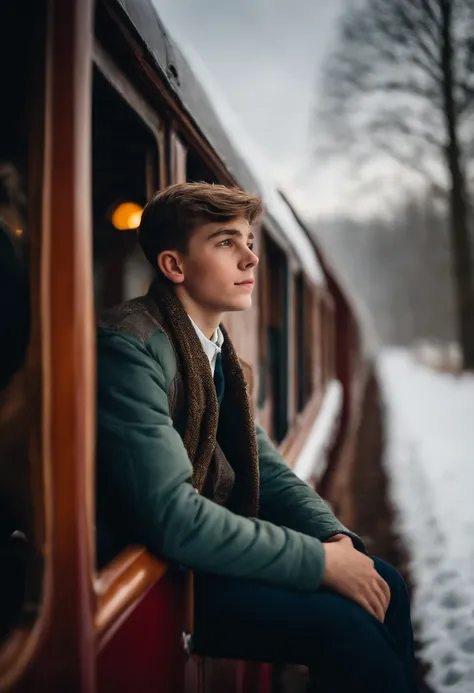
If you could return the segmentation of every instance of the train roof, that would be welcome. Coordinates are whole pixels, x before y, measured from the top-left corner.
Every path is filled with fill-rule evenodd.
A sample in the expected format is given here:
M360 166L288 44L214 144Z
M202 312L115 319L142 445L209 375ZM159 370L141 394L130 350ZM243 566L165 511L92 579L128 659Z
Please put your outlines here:
M237 183L246 189L262 196L266 206L265 223L288 251L295 256L309 277L318 284L325 284L324 274L313 246L306 232L298 223L282 199L267 172L264 161L259 156L245 131L214 83L211 76L198 55L189 45L182 49L169 34L160 18L152 0L117 0L138 33L175 96L213 148Z

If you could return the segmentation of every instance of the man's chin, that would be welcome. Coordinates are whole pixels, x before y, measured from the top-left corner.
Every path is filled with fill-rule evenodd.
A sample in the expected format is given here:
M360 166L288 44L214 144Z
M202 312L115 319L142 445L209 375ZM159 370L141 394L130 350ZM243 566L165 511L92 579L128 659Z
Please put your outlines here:
M252 300L250 296L245 299L246 300L241 300L229 302L226 306L221 308L222 313L229 312L236 312L248 310L252 304Z

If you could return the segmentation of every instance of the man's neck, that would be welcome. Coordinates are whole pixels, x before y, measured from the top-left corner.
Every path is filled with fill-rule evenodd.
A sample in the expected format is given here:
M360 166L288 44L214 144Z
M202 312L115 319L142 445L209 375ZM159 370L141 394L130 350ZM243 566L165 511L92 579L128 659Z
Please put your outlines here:
M210 311L192 299L187 292L183 290L179 286L175 288L177 297L179 299L187 313L205 336L209 339L214 335L222 319L222 313L213 311Z

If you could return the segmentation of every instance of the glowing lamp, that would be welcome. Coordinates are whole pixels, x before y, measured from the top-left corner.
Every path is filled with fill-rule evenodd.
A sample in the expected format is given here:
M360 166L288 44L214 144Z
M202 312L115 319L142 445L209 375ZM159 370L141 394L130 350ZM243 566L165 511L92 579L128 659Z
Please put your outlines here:
M118 230L123 230L121 231L137 229L140 223L143 210L143 208L134 202L123 202L117 206L112 215L111 219L113 226Z

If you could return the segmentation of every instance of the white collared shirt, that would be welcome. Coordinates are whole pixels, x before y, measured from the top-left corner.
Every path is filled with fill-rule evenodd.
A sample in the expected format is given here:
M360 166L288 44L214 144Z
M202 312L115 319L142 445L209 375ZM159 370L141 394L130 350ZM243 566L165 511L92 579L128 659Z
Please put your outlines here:
M204 351L209 361L212 374L214 376L216 357L217 359L217 354L221 352L222 347L224 340L224 336L219 326L210 339L207 338L188 314L188 316L193 326L200 341Z

